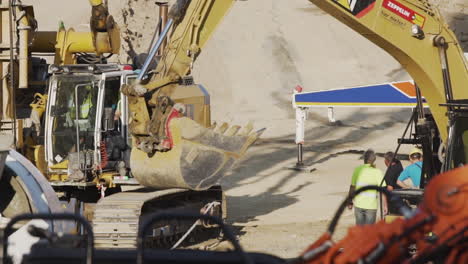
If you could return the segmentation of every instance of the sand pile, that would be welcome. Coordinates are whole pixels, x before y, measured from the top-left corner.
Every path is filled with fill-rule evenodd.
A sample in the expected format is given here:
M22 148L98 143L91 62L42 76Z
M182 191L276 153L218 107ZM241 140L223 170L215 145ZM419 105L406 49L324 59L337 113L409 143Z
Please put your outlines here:
M233 8L204 50L196 64L194 74L197 82L201 83L210 91L212 98L214 120L224 120L241 123L251 120L256 122L258 126L274 127L267 132L265 136L277 136L293 133L293 111L290 105L291 90L298 84L310 91L365 84L410 79L395 60L380 49L324 13L306 0L276 1L272 0L236 1ZM118 61L128 64L137 53L146 52L154 32L158 10L155 1L135 0L111 0L110 5L111 12L122 29L123 49ZM67 26L75 25L78 30L87 28L89 10L88 1L69 1L65 2L50 0L28 1L35 4L40 29L56 29L58 20L64 20ZM440 0L440 5L444 12L451 16L451 24L457 27L457 32L463 41L465 20L464 9L468 1L458 0L454 1ZM363 113L367 110L338 111L337 115L345 119L357 112ZM50 11L52 7L60 11L51 17Z
M384 52L319 10L307 1L303 0L277 1L265 0L237 1L229 14L218 29L195 65L194 75L197 82L203 84L212 95L213 120L224 120L236 123L244 123L252 120L259 126L270 127L265 136L277 136L293 133L293 112L290 101L292 89L299 84L304 86L306 90L319 90L361 84L407 79L400 66ZM122 21L123 35L127 52L121 56L120 62L129 62L129 55L146 51L154 31L156 11L154 1L131 1L122 8L118 21Z
M465 52L467 52L468 50L468 0L438 0L433 2L438 6L447 22L455 33Z

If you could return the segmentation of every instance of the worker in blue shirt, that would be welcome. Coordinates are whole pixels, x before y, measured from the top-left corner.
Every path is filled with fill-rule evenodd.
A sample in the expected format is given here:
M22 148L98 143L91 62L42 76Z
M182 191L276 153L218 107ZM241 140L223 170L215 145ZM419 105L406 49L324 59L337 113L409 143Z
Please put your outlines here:
M409 160L410 158L411 165L408 166L403 170L398 178L397 183L400 187L408 189L409 188L419 188L421 179L422 171L422 151L418 148L414 147L409 154Z

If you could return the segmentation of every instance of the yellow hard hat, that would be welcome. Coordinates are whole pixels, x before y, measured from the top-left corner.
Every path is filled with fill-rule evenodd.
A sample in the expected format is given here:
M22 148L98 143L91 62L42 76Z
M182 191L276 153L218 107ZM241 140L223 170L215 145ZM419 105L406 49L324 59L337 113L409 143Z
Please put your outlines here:
M416 147L415 147L409 152L409 156L413 155L414 154L418 153L422 155L423 154L422 150Z
M93 6L97 6L103 4L103 1L101 0L89 0L90 4Z

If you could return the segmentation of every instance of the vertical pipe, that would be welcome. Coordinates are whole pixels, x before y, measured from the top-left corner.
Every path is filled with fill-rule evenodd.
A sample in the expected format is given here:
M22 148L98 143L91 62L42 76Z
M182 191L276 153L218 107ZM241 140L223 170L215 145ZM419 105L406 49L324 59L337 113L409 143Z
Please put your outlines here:
M443 164L441 173L448 171L452 169L453 157L454 146L455 140L454 141L457 123L452 121L450 121L450 125L448 131L448 135L446 147L445 159L444 164Z
M159 10L159 17L161 22L160 25L159 32L162 32L162 29L166 26L168 19L168 3L166 2L158 2ZM165 48L167 45L167 39L165 38L162 43L157 55L162 56L162 52L163 53Z
M424 119L425 118L424 105L423 107L422 95L418 85L415 83L416 94L417 100L417 104L418 116L420 119Z
M298 149L297 156L297 160L296 167L302 167L304 166L303 159L303 145L304 144L301 143L297 144L297 151Z
M450 74L447 55L446 50L448 45L444 37L437 37L434 41L435 46L437 46L439 50L439 55L441 63L443 81L444 83L445 94L447 102L448 103L450 102L449 101L453 100L453 90L452 90ZM451 108L449 105L449 110L451 110Z
M297 159L296 168L300 168L304 166L303 161L303 153L304 135L305 129L306 109L304 108L298 108L300 107L296 108L296 137L295 142L297 145Z
M20 26L18 27L19 33L19 82L18 87L21 89L28 88L28 77L29 65L28 67L29 59L29 52L28 48L29 38L29 32L31 28L28 24L26 14L23 10L21 13Z
M142 68L140 73L137 78L138 82L144 79L145 75L146 75L150 65L156 55L157 52L160 48L163 41L166 37L173 22L173 20L169 19L166 25L159 38L155 44L152 48Z
M447 54L446 49L448 48L448 44L443 36L434 38L434 44L439 50L440 62L441 60L442 75L444 83L445 95L448 104L453 98L453 93L451 85L450 73L449 68ZM445 161L442 168L441 172L445 172L451 168L452 158L454 146L453 146L455 134L455 130L456 122L455 124L451 114L453 111L453 106L447 105L449 121L448 130L447 147L445 156Z
M81 85L76 85L75 88L75 119L76 125L75 123L76 129L76 134L77 138L76 142L77 146L76 151L77 149L77 153L79 168L81 169L80 150L80 145L79 126L79 118L78 93L78 89L80 86Z
M332 107L328 107L328 119L330 123L335 123L336 121L334 114L334 108Z
M14 21L13 16L13 0L9 0L9 23L10 37L9 41L10 49L10 77L11 97L11 101L10 105L12 112L13 124L14 146L16 147L17 143L16 112L15 80L14 79L14 63L13 44L14 46L13 39L14 34L13 21Z
M153 47L156 40L160 34L161 32L161 19L159 19L158 22L157 27L156 25L155 31L154 33L151 41L147 51L148 55L150 52L152 47Z

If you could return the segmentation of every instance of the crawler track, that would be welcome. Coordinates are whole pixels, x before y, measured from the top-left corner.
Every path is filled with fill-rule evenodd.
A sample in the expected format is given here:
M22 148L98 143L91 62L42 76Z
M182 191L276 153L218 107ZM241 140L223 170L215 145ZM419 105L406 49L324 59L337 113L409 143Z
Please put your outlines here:
M135 248L139 222L141 216L144 203L159 197L186 191L181 189L169 189L171 190L153 191L147 192L143 191L121 192L102 199L98 202L95 209L92 223L95 236L95 244L97 248Z
M140 189L133 191L123 192L112 195L100 200L96 205L92 222L95 238L95 246L98 248L135 248L137 239L139 224L146 214L175 209L188 211L199 212L204 205L214 201L223 202L223 197L221 189L219 187L204 191L193 191L181 189L154 190ZM171 247L190 227L194 221L180 221L175 219L155 224L153 228L152 234L147 234L145 241L148 247L164 248ZM226 206L222 206L216 211L215 215L221 218Z

